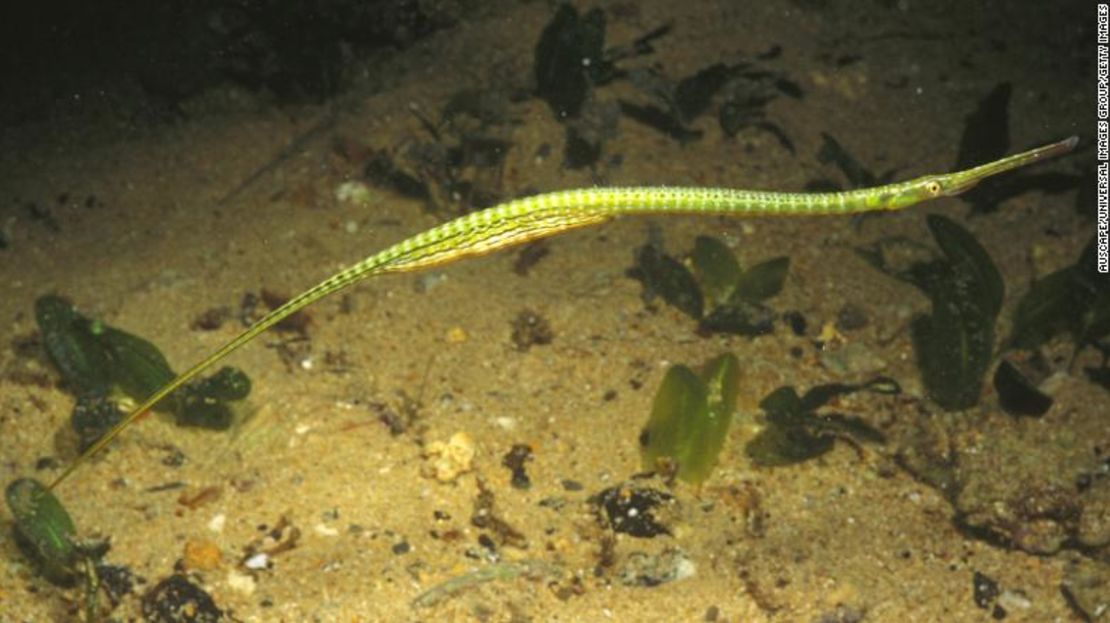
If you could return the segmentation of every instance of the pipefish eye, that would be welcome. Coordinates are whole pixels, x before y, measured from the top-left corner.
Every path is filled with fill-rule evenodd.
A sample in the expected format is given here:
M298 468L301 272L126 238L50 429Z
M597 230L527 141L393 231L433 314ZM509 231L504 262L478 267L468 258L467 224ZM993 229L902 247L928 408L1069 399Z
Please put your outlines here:
M938 196L942 194L943 188L942 184L936 179L927 181L924 187L927 193L932 196Z

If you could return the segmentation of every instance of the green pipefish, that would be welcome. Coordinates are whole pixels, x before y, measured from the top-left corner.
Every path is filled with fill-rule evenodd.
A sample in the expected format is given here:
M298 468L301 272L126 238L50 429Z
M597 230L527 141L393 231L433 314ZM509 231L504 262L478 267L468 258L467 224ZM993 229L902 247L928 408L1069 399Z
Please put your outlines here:
M109 442L162 399L281 320L320 299L365 278L388 273L413 271L491 252L585 226L598 224L626 214L690 214L751 216L759 215L786 216L839 215L902 209L921 202L962 193L986 178L1073 151L1079 138L1072 137L962 171L922 176L908 181L844 192L814 193L790 193L702 187L606 187L560 191L518 199L460 217L403 240L335 274L276 308L211 354L157 390L64 469L50 486L51 490L66 479L84 461L104 448Z

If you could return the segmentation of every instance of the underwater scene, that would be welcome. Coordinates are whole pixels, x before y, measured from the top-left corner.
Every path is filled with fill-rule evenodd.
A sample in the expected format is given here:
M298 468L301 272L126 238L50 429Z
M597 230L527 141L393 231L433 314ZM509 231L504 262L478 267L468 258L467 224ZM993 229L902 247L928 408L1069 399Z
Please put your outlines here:
M1094 121L1096 3L885 0L661 1L450 0L290 2L205 0L101 5L54 1L2 9L0 160L0 622L660 621L850 623L900 621L1110 621L1110 277L1098 271Z

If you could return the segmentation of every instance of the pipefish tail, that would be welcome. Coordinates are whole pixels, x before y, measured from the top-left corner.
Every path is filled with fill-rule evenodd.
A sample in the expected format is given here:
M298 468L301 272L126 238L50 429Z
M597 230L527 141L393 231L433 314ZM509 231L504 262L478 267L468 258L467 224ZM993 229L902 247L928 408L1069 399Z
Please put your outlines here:
M959 172L931 175L887 185L845 192L823 193L791 193L696 187L608 187L562 191L521 198L451 220L380 251L318 283L271 312L192 367L161 387L67 466L48 488L55 488L75 471L82 463L102 449L144 413L174 391L281 320L324 297L366 278L382 274L414 271L488 253L582 227L598 224L624 214L693 214L745 216L764 215L788 216L839 215L888 210L898 210L932 199L960 194L987 178L1072 151L1079 140L1073 137Z

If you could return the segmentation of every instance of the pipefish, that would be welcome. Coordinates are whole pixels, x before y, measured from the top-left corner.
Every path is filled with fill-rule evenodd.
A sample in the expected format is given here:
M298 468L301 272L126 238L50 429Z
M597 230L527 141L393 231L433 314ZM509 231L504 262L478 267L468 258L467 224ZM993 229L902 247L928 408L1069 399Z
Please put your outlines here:
M158 389L72 462L49 484L51 490L67 479L82 463L97 453L142 415L171 393L281 320L326 296L367 278L383 274L414 271L492 252L578 228L599 224L625 214L677 214L751 216L763 215L784 216L841 215L867 212L900 210L928 200L958 195L989 177L1070 152L1076 147L1078 136L1072 137L958 172L927 175L907 181L845 192L793 193L706 187L605 187L559 191L517 199L456 218L397 243L338 272L279 306L195 365Z

